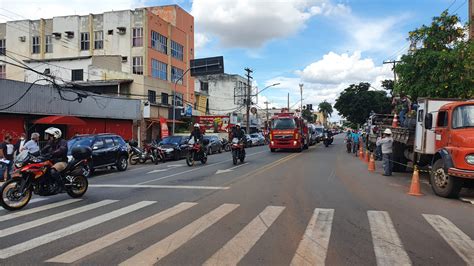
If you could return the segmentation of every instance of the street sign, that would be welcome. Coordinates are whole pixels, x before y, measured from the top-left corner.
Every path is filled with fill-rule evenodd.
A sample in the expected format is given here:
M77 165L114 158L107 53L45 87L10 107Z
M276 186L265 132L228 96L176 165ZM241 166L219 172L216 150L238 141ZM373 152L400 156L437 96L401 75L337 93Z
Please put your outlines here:
M223 56L219 56L217 57L213 57L197 59L190 60L191 76L200 76L216 74L220 74L224 73L224 61Z

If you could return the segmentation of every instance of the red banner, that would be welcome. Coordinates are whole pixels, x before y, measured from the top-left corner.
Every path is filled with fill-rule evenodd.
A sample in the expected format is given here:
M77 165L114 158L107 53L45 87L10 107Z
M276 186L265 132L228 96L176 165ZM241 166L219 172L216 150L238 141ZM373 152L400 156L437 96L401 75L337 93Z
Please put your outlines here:
M217 130L217 132L228 132L230 120L230 116L197 116L196 118L196 122L200 124L201 128L203 128L207 131L213 131L213 132Z
M167 119L166 119L162 117L160 119L161 133L161 137L162 139L169 136L169 132L167 124Z

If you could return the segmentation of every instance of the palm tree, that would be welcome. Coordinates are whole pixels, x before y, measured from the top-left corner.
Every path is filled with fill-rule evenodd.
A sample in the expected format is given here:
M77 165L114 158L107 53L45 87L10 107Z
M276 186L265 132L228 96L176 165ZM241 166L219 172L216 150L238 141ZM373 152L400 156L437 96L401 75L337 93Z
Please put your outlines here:
M319 112L323 113L324 121L327 121L328 116L332 116L330 115L334 112L333 111L332 105L325 100L326 101L321 102L318 106Z

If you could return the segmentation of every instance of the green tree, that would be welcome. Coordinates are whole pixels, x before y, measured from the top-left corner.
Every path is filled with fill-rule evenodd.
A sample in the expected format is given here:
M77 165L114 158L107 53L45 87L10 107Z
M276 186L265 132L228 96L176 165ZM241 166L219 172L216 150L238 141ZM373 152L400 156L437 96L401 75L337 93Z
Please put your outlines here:
M428 26L424 25L410 32L408 39L411 43L411 47L410 52L402 57L400 62L395 69L399 79L395 87L395 92L403 92L415 99L419 97L460 98L469 99L474 97L474 42L466 40L466 27L459 27L459 17L455 15L449 15L446 10L438 17L434 17L431 24Z
M325 100L318 105L318 109L320 113L321 112L323 116L325 121L327 121L326 119L330 116L332 115L333 111L332 105Z
M389 79L381 81L381 85L383 89L387 90L390 94L391 95L393 95L394 85L394 81L392 80L387 80Z
M303 109L302 116L302 117L310 123L313 123L315 121L314 118L313 114L312 114L311 110L307 109Z
M391 102L385 91L370 91L369 88L371 87L370 83L361 83L357 84L353 84L344 90L336 100L335 107L341 115L345 117L350 123L359 124L363 124L371 112L380 113L390 113L391 109Z

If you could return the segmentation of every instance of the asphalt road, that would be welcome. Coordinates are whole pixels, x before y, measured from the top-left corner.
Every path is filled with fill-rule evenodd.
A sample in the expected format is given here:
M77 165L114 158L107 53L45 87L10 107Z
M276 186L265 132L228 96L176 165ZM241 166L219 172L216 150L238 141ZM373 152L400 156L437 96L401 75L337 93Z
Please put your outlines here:
M91 265L148 265L152 264L173 265L314 265L318 264L337 265L474 265L474 205L434 196L425 182L421 183L424 196L414 197L406 194L409 182L407 175L382 176L378 173L368 173L366 164L344 151L342 136L338 136L334 144L327 148L319 144L301 153L282 152L272 153L265 147L248 148L246 163L233 167L230 153L211 155L206 165L186 166L184 161L170 162L156 166L151 164L132 168L125 172L101 174L90 179L90 189L81 200L73 201L65 195L35 199L26 209L12 214L0 209L0 265L73 263Z

